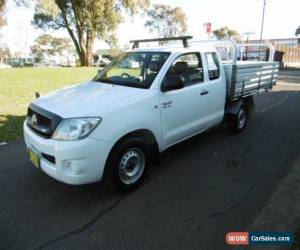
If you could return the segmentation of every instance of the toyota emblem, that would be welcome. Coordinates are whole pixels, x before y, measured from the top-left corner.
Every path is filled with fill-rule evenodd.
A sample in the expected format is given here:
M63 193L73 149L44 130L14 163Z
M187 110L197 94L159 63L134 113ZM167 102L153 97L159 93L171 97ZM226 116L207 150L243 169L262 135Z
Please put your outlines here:
M31 124L35 126L37 125L37 118L36 114L33 114L31 118Z

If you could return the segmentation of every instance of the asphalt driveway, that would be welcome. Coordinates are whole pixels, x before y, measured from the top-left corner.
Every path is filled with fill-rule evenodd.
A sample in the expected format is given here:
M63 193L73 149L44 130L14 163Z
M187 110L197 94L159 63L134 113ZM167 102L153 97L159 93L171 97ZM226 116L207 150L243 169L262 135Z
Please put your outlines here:
M229 231L245 231L268 201L278 184L289 173L294 160L300 155L300 83L300 79L293 77L293 82L288 82L283 78L273 92L256 97L257 112L249 123L245 132L237 136L230 135L225 126L221 126L173 147L161 156L161 167L154 166L144 185L134 193L127 195L120 195L108 186L97 184L76 187L65 185L54 180L34 168L28 160L25 151L24 143L20 141L12 142L0 147L0 249L203 249L218 250L228 248L225 244L225 234Z

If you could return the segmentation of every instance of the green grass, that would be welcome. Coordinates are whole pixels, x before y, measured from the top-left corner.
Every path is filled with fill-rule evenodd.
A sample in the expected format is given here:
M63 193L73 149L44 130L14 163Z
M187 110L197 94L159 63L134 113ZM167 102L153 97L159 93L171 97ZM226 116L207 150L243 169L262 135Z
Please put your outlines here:
M21 138L23 137L22 128L22 124L25 119L28 105L35 99L35 92L39 92L45 94L68 85L79 83L92 78L96 75L98 68L14 68L12 69L0 69L0 143L4 141L9 141Z

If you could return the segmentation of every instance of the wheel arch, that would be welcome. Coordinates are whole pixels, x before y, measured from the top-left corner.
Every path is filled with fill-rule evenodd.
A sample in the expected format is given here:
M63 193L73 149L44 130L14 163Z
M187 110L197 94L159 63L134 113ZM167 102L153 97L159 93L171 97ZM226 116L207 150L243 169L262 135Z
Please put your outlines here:
M250 119L251 117L255 111L255 105L254 101L253 96L249 96L249 97L242 98L233 102L228 102L225 107L225 114L226 116L235 115L237 114L241 106L244 105L246 106L248 113Z
M159 165L159 148L157 140L154 134L151 130L147 129L139 129L137 130L131 131L124 135L116 141L110 151L106 161L104 172L104 175L106 172L108 163L112 154L116 149L123 141L128 139L131 138L139 138L145 142L149 147L150 158L151 162L152 162Z

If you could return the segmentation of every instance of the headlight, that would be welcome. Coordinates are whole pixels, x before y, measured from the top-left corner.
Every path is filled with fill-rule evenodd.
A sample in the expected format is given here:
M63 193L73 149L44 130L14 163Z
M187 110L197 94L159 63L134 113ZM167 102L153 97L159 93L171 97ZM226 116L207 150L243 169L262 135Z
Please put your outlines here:
M72 118L68 119L63 119L58 126L52 136L52 139L58 140L69 141L79 140L87 137L97 126L101 121L101 118Z

